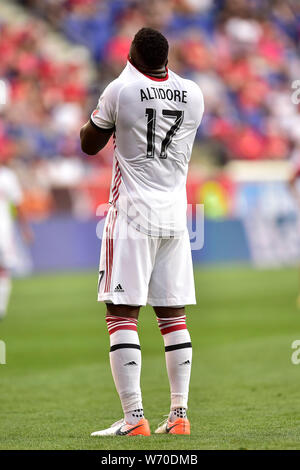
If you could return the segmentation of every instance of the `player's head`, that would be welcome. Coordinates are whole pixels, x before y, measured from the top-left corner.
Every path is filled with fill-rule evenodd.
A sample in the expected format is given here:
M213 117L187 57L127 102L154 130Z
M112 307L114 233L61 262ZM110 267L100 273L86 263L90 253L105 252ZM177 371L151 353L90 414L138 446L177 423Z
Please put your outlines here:
M159 69L167 65L168 57L168 51L169 47L167 39L158 31L151 28L141 28L136 34L132 42L130 50L130 56L137 65L143 66L149 69Z

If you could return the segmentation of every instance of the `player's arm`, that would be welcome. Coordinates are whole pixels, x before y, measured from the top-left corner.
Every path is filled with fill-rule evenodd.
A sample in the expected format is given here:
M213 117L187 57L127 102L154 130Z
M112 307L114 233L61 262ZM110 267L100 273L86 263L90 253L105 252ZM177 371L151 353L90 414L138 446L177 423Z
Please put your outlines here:
M288 177L288 184L293 194L297 194L297 189L296 185L298 178L299 180L300 173L298 168L294 169L292 169Z
M299 179L300 174L299 169L296 169L292 171L288 179L288 185L293 196L297 202L298 206L300 206L300 196L298 187L297 183Z
M114 127L108 129L100 128L90 119L81 129L80 131L81 147L83 152L89 155L96 155L99 151L103 149L109 140L114 130Z
M288 183L291 189L293 190L295 187L297 179L299 176L297 172L293 172L290 176L288 180Z
M117 100L119 89L119 84L117 79L108 85L101 95L96 108L92 113L88 122L82 127L80 131L81 147L84 153L91 155L95 155L102 149L103 149L109 140L115 129Z

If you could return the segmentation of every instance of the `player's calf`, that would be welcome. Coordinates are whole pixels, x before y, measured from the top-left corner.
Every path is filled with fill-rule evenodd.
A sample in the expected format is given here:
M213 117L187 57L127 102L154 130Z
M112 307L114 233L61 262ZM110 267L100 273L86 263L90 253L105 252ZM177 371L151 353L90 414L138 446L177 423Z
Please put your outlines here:
M137 318L130 316L124 316L124 308L119 310L120 316L115 315L117 306L113 307L109 306L106 318L107 325L110 338L110 361L112 373L117 391L119 395L124 413L124 418L118 421L106 429L92 433L91 436L119 436L150 435L149 423L144 417L140 385L141 359L141 355L139 339L137 331Z

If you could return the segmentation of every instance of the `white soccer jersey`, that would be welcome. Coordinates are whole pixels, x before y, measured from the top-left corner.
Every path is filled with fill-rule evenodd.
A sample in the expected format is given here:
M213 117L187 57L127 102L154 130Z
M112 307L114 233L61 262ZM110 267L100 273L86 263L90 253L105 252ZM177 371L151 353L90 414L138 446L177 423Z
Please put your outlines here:
M11 267L15 261L15 255L13 231L13 220L11 212L11 204L17 205L21 203L22 199L22 191L18 180L14 172L9 168L0 165L0 267Z
M196 83L181 77L169 70L167 76L161 80L143 74L128 61L125 68L118 78L109 84L101 96L96 109L91 116L92 123L103 129L114 129L114 165L110 197L110 202L120 210L127 213L128 218L143 232L153 236L164 236L182 234L186 226L186 182L188 166L197 129L200 124L204 110L203 95Z

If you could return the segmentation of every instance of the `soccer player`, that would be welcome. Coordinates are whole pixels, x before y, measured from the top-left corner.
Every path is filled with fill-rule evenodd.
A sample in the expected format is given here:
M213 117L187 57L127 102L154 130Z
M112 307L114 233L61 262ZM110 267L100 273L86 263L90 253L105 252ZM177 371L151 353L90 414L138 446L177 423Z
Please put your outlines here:
M11 168L9 168L7 159L2 156L0 158L0 321L6 315L11 291L11 271L18 263L16 251L16 245L14 236L12 206L15 207L17 218L20 222L24 238L29 242L32 238L32 234L30 229L20 207L23 197L22 192L18 178Z
M153 306L164 342L166 363L171 393L171 407L169 416L155 433L190 434L190 424L187 417L188 397L192 355L191 339L186 325L185 304L196 304L191 254L188 231L186 225L186 182L188 166L197 129L201 121L204 108L202 93L196 84L179 76L167 68L168 56L168 42L161 33L150 28L142 28L135 36L131 45L127 65L118 78L109 84L99 99L98 106L80 132L82 149L85 153L93 155L103 148L113 133L115 150L109 209L104 228L100 261L98 289L98 300L106 302L107 310L106 320L110 337L110 363L115 384L125 416L106 430L93 432L91 436L136 435L150 435L149 423L144 417L140 385L141 355L137 326L140 307L147 304Z
M299 209L300 207L300 192L299 188L300 170L300 146L296 147L292 155L292 157L290 161L291 170L289 175L288 184L291 191L292 195L295 200L298 207ZM300 285L297 297L296 302L297 307L300 308Z

